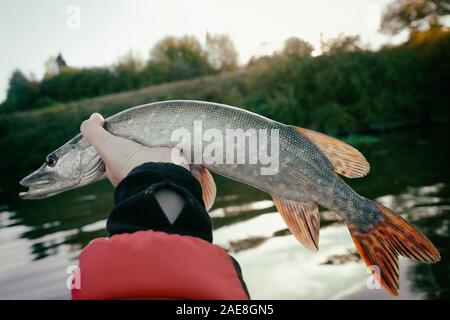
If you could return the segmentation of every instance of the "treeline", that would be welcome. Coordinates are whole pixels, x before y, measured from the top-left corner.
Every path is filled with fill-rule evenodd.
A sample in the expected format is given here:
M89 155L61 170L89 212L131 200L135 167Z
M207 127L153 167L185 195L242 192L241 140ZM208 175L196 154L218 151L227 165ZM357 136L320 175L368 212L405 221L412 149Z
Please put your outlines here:
M325 52L317 57L310 57L308 46L295 41L287 42L283 51L270 57L264 57L252 63L247 73L244 89L239 92L241 99L236 102L246 106L251 106L253 110L272 118L286 123L299 124L327 132L338 133L373 130L381 130L408 125L428 125L432 123L448 121L450 114L450 92L448 88L450 81L450 31L445 28L438 27L423 31L412 32L409 42L397 47L386 47L376 52L361 49L357 42L357 38L341 37L326 44Z
M238 56L232 41L225 35L206 35L205 47L201 46L199 40L192 36L186 36L178 38L170 36L159 41L151 50L149 59L145 62L132 53L120 58L114 65L108 67L86 68L75 68L68 65L61 54L56 57L51 57L46 63L46 72L44 78L40 81L25 75L19 70L15 70L10 78L6 101L0 105L0 111L18 111L33 110L61 103L118 92L127 91L161 83L170 82L233 70L237 67L237 60Z
M13 113L0 115L0 148L2 152L0 172L23 172L40 164L47 153L58 147L79 132L79 124L92 113L96 111L108 116L130 107L155 101L178 99L208 100L238 106L287 124L302 126L334 134L389 129L403 126L418 125L425 126L450 120L450 93L448 86L450 79L450 30L441 28L433 28L424 32L414 32L407 43L398 47L387 47L375 52L362 49L356 38L340 37L322 44L322 55L315 57L311 55L313 49L311 45L297 38L288 38L283 49L269 56L252 59L245 68L219 75L211 75L194 79L153 86L138 90L76 101L34 111Z

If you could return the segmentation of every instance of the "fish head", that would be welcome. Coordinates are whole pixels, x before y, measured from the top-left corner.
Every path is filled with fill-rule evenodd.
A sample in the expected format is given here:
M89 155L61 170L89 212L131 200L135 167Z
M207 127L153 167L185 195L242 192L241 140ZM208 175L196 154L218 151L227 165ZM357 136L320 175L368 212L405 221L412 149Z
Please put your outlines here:
M18 195L23 199L40 199L49 197L67 190L74 189L106 177L105 165L102 160L93 147L89 145L81 135L77 136L61 147L48 155L43 165L38 169L20 181L21 185L30 189L26 192L22 192Z

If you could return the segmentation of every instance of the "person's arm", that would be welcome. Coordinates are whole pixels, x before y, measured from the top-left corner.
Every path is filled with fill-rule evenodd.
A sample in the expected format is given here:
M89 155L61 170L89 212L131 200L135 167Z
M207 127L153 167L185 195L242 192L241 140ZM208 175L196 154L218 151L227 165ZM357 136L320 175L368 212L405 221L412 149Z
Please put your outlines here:
M166 297L202 299L206 297L220 299L248 299L249 295L238 263L223 249L212 244L212 223L203 201L201 185L191 173L189 167L180 155L179 150L168 148L149 148L123 138L116 137L103 129L104 120L100 115L94 114L82 124L81 131L86 140L95 148L106 164L107 176L115 187L114 198L114 206L107 220L107 230L111 237L107 239L96 239L80 253L80 269L83 269L82 288L72 290L72 299L91 299L140 297L144 294L150 297ZM124 265L124 256L127 260Z
M116 188L114 196L115 205L108 218L107 225L107 230L110 235L122 233L130 233L141 230L152 230L194 236L212 242L212 226L210 218L204 206L200 184L190 172L189 167L180 154L179 150L161 147L149 148L127 139L115 136L103 129L104 120L100 114L93 114L88 120L84 121L80 128L84 137L96 150L105 162L108 178Z

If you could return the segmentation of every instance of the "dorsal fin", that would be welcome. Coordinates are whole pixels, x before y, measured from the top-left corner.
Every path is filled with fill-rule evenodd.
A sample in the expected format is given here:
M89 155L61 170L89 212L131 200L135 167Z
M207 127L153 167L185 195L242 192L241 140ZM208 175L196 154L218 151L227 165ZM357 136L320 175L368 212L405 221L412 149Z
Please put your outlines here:
M312 201L304 202L300 202L291 200L287 200L273 195L273 199L276 207L291 232L299 242L303 244L308 249L312 251L317 251L319 243L319 230L320 226L319 217L318 204Z
M305 137L318 147L321 152L330 160L336 172L349 178L357 178L365 176L370 170L370 165L362 154L355 148L333 137L311 130L299 127L292 126L298 133Z
M190 170L196 179L200 182L202 189L202 196L207 212L213 205L215 200L216 194L216 186L213 178L210 172L205 167L198 165L191 165Z

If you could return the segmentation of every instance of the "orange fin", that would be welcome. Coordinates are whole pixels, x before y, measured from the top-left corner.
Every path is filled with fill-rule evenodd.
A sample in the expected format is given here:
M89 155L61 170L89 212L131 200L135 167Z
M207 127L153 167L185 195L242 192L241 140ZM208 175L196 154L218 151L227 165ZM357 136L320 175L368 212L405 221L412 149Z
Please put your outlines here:
M207 211L213 206L215 200L216 194L216 186L213 178L210 172L205 167L196 165L191 165L190 168L191 172L194 176L200 183L202 188L202 196Z
M308 249L312 251L317 251L319 242L319 229L320 227L318 205L313 201L305 202L300 202L283 199L279 197L273 196L274 203L291 232L299 242L303 244Z
M431 242L418 230L404 219L389 209L379 204L378 205L383 219L377 224L373 226L366 232L362 232L354 225L349 225L351 235L359 253L367 266L378 266L369 268L371 271L380 282L381 286L387 291L393 295L399 295L399 273L398 256L401 255L423 263L432 263L440 260L440 256L439 252Z
M362 154L355 148L333 137L311 130L292 126L296 131L316 145L319 149L331 162L336 172L349 178L356 178L366 176L370 170L370 165Z

